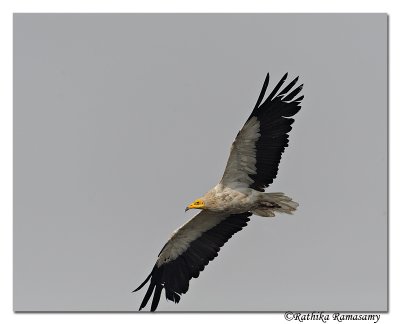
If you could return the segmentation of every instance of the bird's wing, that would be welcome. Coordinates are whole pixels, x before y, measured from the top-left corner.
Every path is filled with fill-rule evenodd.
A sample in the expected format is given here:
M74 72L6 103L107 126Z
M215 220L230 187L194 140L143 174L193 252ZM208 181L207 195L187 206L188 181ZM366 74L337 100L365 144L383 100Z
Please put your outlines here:
M260 94L254 109L243 127L239 132L235 140L232 145L229 158L222 178L221 183L228 186L245 185L255 190L262 191L272 183L277 174L281 156L288 144L288 134L292 128L291 125L294 121L291 117L297 113L300 109L300 104L303 96L295 98L300 92L303 86L302 84L293 90L292 89L298 80L298 76L283 89L279 92L287 77L287 72L266 99L262 102L268 86L269 80L269 73L267 75Z
M180 299L180 295L186 293L189 287L189 282L191 278L197 278L206 265L217 256L220 249L233 235L247 225L251 213L248 212L240 214L225 214L209 212L203 210L176 231L162 249L158 257L157 261L150 274L146 279L135 291L140 290L150 279L150 284L148 289L140 306L140 310L145 307L154 292L151 307L151 311L155 311L158 305L162 290L165 290L166 299L178 303Z

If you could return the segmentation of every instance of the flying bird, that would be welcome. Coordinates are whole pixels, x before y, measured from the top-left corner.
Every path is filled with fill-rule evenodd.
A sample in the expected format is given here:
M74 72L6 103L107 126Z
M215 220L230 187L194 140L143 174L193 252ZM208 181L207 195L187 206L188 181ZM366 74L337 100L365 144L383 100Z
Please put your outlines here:
M287 78L287 72L265 99L269 81L268 73L255 106L249 117L242 128L238 133L231 147L230 153L224 173L220 182L203 196L195 200L186 207L186 211L190 209L200 209L199 213L174 232L159 254L156 263L151 272L142 284L134 291L138 291L150 281L148 289L140 306L139 310L144 309L152 295L151 311L155 311L159 303L162 290L164 290L166 299L178 303L182 295L188 291L189 281L193 278L197 278L206 265L217 256L220 249L234 234L246 226L252 214L265 217L274 217L276 212L290 214L298 207L297 203L283 193L269 193L263 192L276 178L282 154L288 145L288 134L294 121L291 117L295 115L301 108L300 104L304 96L295 97L301 92L303 85L293 88L298 81L298 77L281 90Z

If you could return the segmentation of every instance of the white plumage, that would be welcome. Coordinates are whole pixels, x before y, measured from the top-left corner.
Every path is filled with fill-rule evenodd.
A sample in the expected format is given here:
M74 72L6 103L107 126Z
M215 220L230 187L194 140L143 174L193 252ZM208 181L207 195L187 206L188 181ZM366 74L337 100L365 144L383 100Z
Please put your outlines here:
M246 123L238 134L232 145L230 154L221 183L225 185L236 187L236 186L240 187L247 186L254 182L249 175L256 174L256 142L260 136L260 123L256 117L251 117Z
M299 205L283 193L265 193L264 189L270 185L277 174L279 163L283 152L288 143L288 134L294 120L290 117L296 114L300 109L300 103L304 96L294 99L302 89L302 85L291 91L299 78L296 78L278 93L286 79L287 73L272 91L267 98L263 101L269 81L269 74L267 76L256 104L250 116L238 134L231 147L230 155L222 178L218 184L204 195L189 205L187 209L202 209L202 211L174 232L161 251L151 273L146 279L135 291L140 290L150 279L150 285L139 308L144 308L154 292L151 311L156 310L163 289L168 300L179 302L181 295L187 292L191 278L196 278L208 263L217 256L220 249L231 236L246 226L250 216L254 214L265 217L274 216L276 212L291 214Z
M224 219L230 215L212 212L205 211L203 210L198 214L183 225L173 233L170 239L167 244L159 255L157 261L157 265L159 266L163 264L174 260L178 257L185 251L186 251L192 241L196 240L199 237L206 231L212 228L219 223Z

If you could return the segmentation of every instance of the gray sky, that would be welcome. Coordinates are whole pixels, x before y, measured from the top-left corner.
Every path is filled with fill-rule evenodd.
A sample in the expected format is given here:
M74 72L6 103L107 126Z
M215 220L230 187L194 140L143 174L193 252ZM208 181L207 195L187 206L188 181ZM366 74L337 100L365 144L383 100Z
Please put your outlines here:
M254 106L266 74L270 72L273 86L285 72L305 83L303 108L296 116L288 150L283 155L278 176L269 191L283 191L301 204L296 214L267 218L253 217L249 225L230 240L197 279L191 281L189 291L177 305L161 299L158 311L252 311L319 310L382 311L387 309L387 20L386 14L301 15L229 14L199 15L126 14L67 15L17 14L14 18L14 310L117 311L136 311L146 291L130 294L151 271L159 251L171 233L196 212L184 213L185 206L218 182L223 172L231 143Z

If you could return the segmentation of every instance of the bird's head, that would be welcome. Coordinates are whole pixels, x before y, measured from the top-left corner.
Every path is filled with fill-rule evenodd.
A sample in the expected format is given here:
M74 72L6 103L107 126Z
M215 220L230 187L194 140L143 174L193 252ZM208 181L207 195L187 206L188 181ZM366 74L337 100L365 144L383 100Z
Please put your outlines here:
M190 204L186 207L185 212L189 210L190 209L204 209L205 207L205 203L203 199L196 199L195 201Z

